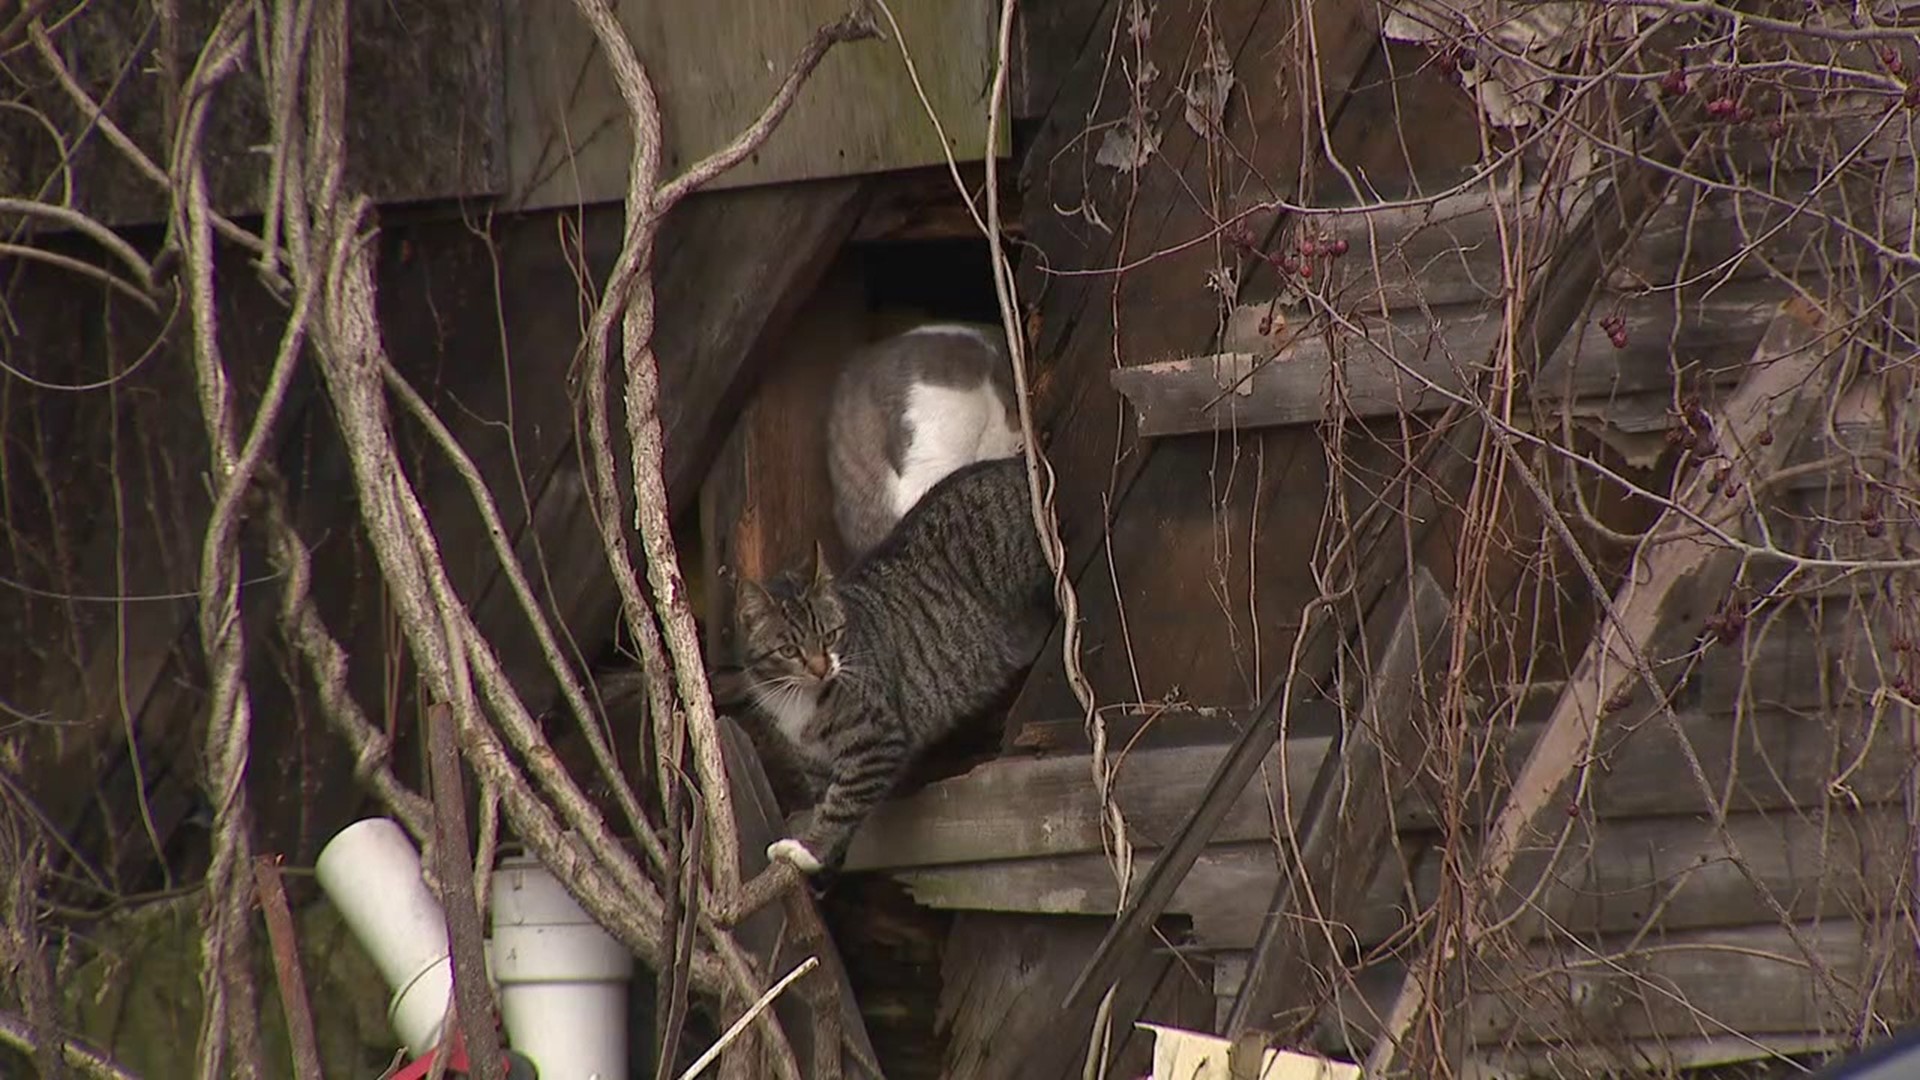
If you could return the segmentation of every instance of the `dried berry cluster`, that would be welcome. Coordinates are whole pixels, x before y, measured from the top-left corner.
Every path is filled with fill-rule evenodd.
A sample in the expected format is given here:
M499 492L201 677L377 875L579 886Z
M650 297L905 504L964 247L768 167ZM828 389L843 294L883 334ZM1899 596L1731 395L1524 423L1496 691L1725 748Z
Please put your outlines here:
M1703 622L1703 628L1717 642L1722 645L1731 644L1739 640L1748 622L1748 615L1744 608L1730 601L1728 605L1721 611L1708 616Z
M1895 692L1904 696L1912 696L1914 689L1914 682L1909 677L1906 670L1920 654L1920 647L1905 632L1896 632L1893 637L1891 643L1896 671L1888 686Z
M1698 394L1686 396L1674 416L1680 421L1668 429L1666 436L1668 442L1683 449L1693 456L1702 459L1713 457L1719 450L1713 431L1713 420L1703 407Z
M1629 339L1624 317L1618 314L1614 314L1601 319L1598 325L1607 335L1610 342L1615 349L1624 349L1628 343Z
M1223 233L1225 239L1238 250L1258 257L1283 276L1297 275L1302 278L1310 278L1315 270L1315 258L1337 259L1346 255L1350 249L1350 243L1344 238L1318 238L1302 235L1297 242L1298 258L1284 252L1264 252L1259 249L1255 235L1245 221L1230 225Z

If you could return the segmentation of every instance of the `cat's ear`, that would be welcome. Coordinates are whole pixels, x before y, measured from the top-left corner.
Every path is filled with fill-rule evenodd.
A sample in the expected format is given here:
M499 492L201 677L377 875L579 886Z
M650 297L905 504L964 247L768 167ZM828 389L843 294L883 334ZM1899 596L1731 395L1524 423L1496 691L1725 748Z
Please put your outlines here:
M744 576L737 576L735 580L735 611L737 620L743 623L762 622L774 605L771 595L762 585Z
M822 542L816 541L814 548L814 563L812 583L816 589L832 581L832 574L828 564Z

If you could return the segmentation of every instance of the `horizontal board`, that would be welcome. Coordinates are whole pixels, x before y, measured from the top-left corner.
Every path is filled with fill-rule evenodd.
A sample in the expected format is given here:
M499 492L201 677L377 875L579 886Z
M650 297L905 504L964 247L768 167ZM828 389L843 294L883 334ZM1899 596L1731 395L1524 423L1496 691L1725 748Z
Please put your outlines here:
M1808 960L1783 927L1770 925L1676 933L1636 942L1630 938L1603 938L1583 947L1545 944L1532 945L1519 957L1470 966L1470 1031L1474 1044L1487 1048L1562 1044L1572 1038L1593 1045L1615 1041L1831 1032L1844 1041L1878 966L1863 929L1849 921L1795 924L1838 991L1821 990L1809 972ZM1362 972L1328 1015L1323 1030L1341 1042L1363 1041L1399 984L1392 961ZM1246 953L1216 956L1215 990L1218 1000L1230 1000L1244 974Z
M837 45L820 62L781 123L757 151L710 186L723 187L798 181L945 164L947 150L963 161L980 161L988 150L985 106L995 52L995 12L985 5L906 0L892 4L898 35L880 18L882 36ZM843 0L785 0L697 5L621 0L613 8L656 88L662 117L662 181L728 145L760 115L817 29L848 15ZM508 191L515 208L565 207L624 198L632 149L627 108L589 28L568 0L536 0L510 6L505 38ZM900 55L903 46L915 57L915 71L941 126L931 122ZM1005 129L993 148L1005 151Z
M1460 1080L1537 1080L1541 1077L1606 1075L1608 1069L1619 1070L1624 1060L1640 1076L1667 1077L1678 1071L1801 1055L1821 1054L1843 1048L1847 1043L1846 1033L1837 1030L1825 1032L1769 1033L1760 1036L1733 1034L1717 1037L1664 1037L1609 1047L1577 1042L1562 1044L1523 1044L1511 1047L1480 1047L1459 1069Z
M953 864L1102 852L1101 812L1086 758L1072 756L1030 760L1000 759L883 805L857 834L847 859L848 870L906 870ZM1691 712L1682 715L1681 729L1716 793L1726 791L1733 811L1821 805L1843 773L1846 796L1868 803L1896 797L1908 772L1907 756L1893 727L1868 725L1854 712L1835 714L1828 721L1765 708L1741 717ZM1597 750L1590 801L1581 809L1605 818L1697 813L1705 805L1671 729L1657 721L1608 727ZM1157 847L1178 829L1204 793L1226 748L1215 745L1133 751L1121 761L1115 790L1137 847ZM1294 738L1275 751L1254 783L1241 793L1216 833L1216 844L1268 839L1287 790L1303 798L1328 747L1327 738ZM1422 787L1402 798L1401 829L1431 828L1435 820ZM1517 728L1505 747L1504 761L1520 762L1538 733L1536 724ZM1506 770L1498 760L1481 763L1483 775L1502 775Z
M348 0L346 22L351 28L342 137L346 188L386 204L499 195L505 183L502 4L463 0ZM55 54L92 101L161 169L167 168L176 95L162 91L166 78L186 77L227 3L210 0L182 0L172 6L180 26L175 34L158 33L155 11L150 5L111 3L65 9L84 18L57 17L46 5L9 3L0 27L24 31L19 13L40 11ZM11 100L28 110L0 122L0 193L47 196L114 227L166 223L173 208L169 190L149 178L91 124L35 48L14 37L7 55ZM231 216L259 215L270 201L269 102L261 71L270 34L264 23L238 67L212 91L201 147L213 209ZM43 113L46 127L27 118ZM294 9L276 9L289 21Z
M1664 931L1748 925L1773 916L1767 895L1796 919L1880 911L1895 901L1908 847L1906 819L1897 806L1881 805L1825 816L1789 811L1732 815L1727 830L1745 866L1735 863L1710 821L1698 816L1581 821L1576 826L1551 886L1538 901L1553 925L1581 934L1629 932L1652 920ZM1118 892L1105 856L1088 854L919 869L897 875L919 903L936 908L1111 916L1117 909ZM1279 882L1280 853L1271 841L1216 845L1205 852L1179 887L1167 910L1192 917L1195 939L1203 947L1230 950L1252 948L1267 898ZM1406 929L1410 914L1426 909L1440 893L1442 865L1434 832L1409 831L1399 838L1403 859L1391 859L1372 884L1360 921L1339 934L1365 948ZM1141 852L1135 873L1144 874L1155 853Z
M1487 370L1504 330L1500 308L1470 303L1431 312L1403 311L1384 316L1353 316L1353 327L1291 333L1264 349L1176 359L1114 369L1109 379L1135 409L1141 435L1155 436L1317 423L1336 415L1362 418L1438 411L1469 392ZM1627 327L1627 346L1614 349L1596 319L1575 326L1540 376L1514 404L1516 411L1527 412L1527 393L1549 402L1631 395L1672 388L1677 373L1691 382L1718 382L1738 377L1777 309L1782 293L1769 282L1749 282L1728 287L1678 309L1670 302L1647 300L1624 305L1617 311Z
M1334 213L1314 218L1304 229L1317 240L1346 242L1346 254L1324 259L1313 285L1323 300L1341 310L1376 312L1477 304L1502 299L1506 285L1500 221L1515 222L1537 215L1541 189L1531 187L1517 192L1507 188L1492 196L1481 190L1450 195L1426 205ZM1859 220L1867 204L1862 183L1823 182L1827 171L1794 170L1749 182L1756 190L1706 190L1684 187L1668 195L1614 274L1611 284L1622 291L1661 286L1707 276L1717 283L1800 269L1824 276L1827 260L1846 257L1845 234L1831 225L1834 219ZM1904 237L1915 212L1911 163L1878 186L1889 194L1873 227L1878 236ZM1304 297L1290 296L1288 307L1307 307ZM1297 254L1297 237L1286 250Z

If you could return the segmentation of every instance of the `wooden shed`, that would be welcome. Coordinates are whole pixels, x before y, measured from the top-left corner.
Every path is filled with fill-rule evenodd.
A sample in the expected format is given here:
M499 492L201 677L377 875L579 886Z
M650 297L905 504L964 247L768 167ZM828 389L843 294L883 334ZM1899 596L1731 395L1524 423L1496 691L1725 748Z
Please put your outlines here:
M1016 6L1004 124L988 124L1002 14L986 2L862 4L879 37L833 47L765 146L670 212L652 256L665 501L708 657L730 650L728 576L764 577L835 541L823 433L834 372L853 348L926 317L1014 324L1075 608L997 718L939 753L864 828L800 942L828 963L851 1060L884 1076L1041 1079L1148 1074L1155 1023L1368 1063L1370 1075L1656 1075L1735 1062L1801 1061L1871 1043L1915 1014L1916 474L1913 12L1862 25L1760 5L1035 0ZM156 277L124 286L88 228L26 228L2 247L0 780L47 863L40 912L67 911L64 935L204 876L218 846L208 830L203 542L213 507L207 438L179 293L160 275L180 244L165 152L182 107L169 96L226 6L194 1L179 34L107 5L72 21L0 18L10 100L47 124L0 123L0 186L99 221ZM349 4L348 181L378 203L378 314L402 465L461 604L562 765L590 779L600 746L561 717L565 693L493 545L509 546L575 672L597 676L608 746L631 775L657 780L600 519L586 446L583 342L630 230L628 110L589 23L564 2ZM325 381L294 377L242 551L252 849L306 868L335 831L427 781L424 690ZM753 119L838 0L686 5L612 5L660 92L665 176L707 157ZM244 62L205 133L212 210L271 237L283 183L272 155L255 153L271 82ZM290 301L239 243L218 252L218 338L242 401L266 395ZM782 827L739 717L722 720L748 857ZM286 591L285 534L305 543L313 614L337 644L336 684L316 676ZM768 976L793 929L765 912L740 937ZM1014 288L1003 310L982 215L991 178ZM79 1028L110 1050L121 1035L109 1018Z

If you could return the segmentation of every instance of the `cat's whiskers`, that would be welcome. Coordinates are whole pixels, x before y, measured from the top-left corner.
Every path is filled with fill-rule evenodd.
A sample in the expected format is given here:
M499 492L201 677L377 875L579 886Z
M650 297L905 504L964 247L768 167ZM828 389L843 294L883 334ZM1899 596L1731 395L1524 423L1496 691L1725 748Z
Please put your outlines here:
M770 705L781 706L806 703L816 696L807 681L796 675L781 674L768 678L755 678L750 684L750 692Z

